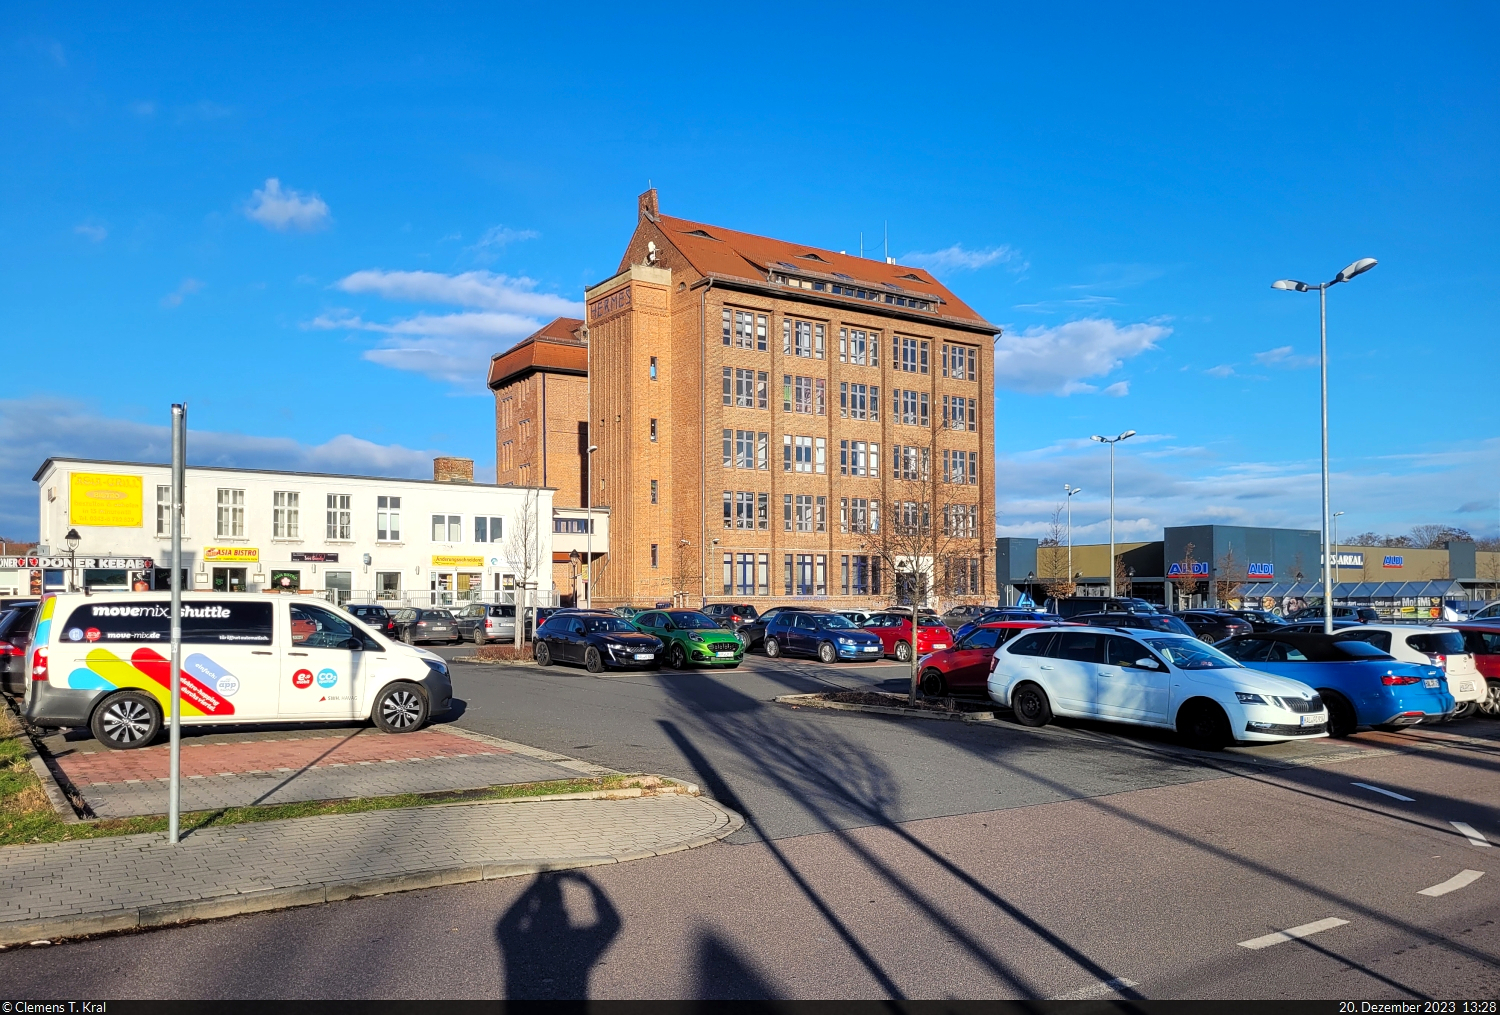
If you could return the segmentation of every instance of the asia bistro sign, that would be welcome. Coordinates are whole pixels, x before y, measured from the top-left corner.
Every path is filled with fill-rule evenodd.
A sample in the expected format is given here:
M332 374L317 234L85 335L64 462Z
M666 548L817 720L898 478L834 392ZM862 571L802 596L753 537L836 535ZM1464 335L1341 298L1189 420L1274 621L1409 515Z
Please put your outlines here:
M153 565L152 558L118 557L103 557L34 556L30 557L0 557L0 569L22 568L29 569L119 569L137 571L149 570Z

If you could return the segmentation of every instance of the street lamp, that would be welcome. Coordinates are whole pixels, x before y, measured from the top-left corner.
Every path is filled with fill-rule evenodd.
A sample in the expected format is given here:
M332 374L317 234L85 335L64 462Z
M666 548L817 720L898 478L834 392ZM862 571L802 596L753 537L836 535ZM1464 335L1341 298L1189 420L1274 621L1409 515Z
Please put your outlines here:
M593 485L592 456L598 449L597 445L590 444L586 449L587 461L585 485L586 515L586 558L584 574L584 583L585 603L587 608L592 608L592 493Z
M76 591L75 579L76 567L76 550L82 540L76 528L70 528L66 534L64 540L69 550L70 559L69 578L69 592Z
M1317 289L1320 301L1321 447L1322 508L1322 539L1324 606L1324 634L1333 634L1331 546L1329 540L1331 523L1329 495L1328 423L1326 309L1326 291L1333 285L1346 282L1372 268L1379 262L1373 258L1363 258L1347 266L1331 281L1315 285L1289 279L1282 279L1271 284L1274 289L1303 292Z
M1110 458L1109 530L1110 548L1108 565L1109 569L1109 596L1114 599L1116 595L1115 538L1114 525L1115 517L1114 474L1114 453L1116 444L1135 435L1136 431L1130 430L1112 438L1094 435L1091 439L1109 446Z
M1034 587L1035 573L1032 571L1028 571L1027 580L1027 598L1032 602L1032 609L1036 609L1036 605L1034 595Z
M1071 529L1071 498L1081 492L1081 488L1074 488L1069 484L1065 484L1065 488L1067 511L1067 533L1068 547L1067 558L1069 575L1073 574L1072 542Z
M1335 513L1331 516L1333 539L1333 547L1334 559L1332 568L1336 575L1339 565L1340 543L1338 536L1338 524L1337 519L1345 513L1343 510Z

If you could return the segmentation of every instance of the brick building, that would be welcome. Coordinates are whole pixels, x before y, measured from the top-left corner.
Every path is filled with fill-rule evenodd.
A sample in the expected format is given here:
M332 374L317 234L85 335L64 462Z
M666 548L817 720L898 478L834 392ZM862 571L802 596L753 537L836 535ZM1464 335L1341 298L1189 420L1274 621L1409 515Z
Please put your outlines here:
M615 276L585 291L593 376L590 399L598 461L591 484L597 503L611 506L612 556L597 578L596 603L755 597L766 604L815 598L861 606L882 605L907 586L944 601L993 595L993 448L992 339L1000 332L924 271L661 215L653 189L639 199L638 223Z

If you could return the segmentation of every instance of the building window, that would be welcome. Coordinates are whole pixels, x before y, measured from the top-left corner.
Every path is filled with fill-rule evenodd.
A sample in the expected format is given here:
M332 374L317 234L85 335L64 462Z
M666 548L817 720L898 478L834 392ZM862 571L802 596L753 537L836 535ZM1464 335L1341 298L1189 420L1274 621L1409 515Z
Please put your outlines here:
M736 529L751 530L755 528L754 508L755 496L753 492L738 491L735 495L735 525Z
M156 536L170 536L172 496L172 489L170 485L156 486Z
M553 533L558 534L588 534L592 532L590 521L586 518L560 518L553 518Z
M401 498L393 496L377 496L377 541L399 541L401 537L400 530L400 520Z
M756 495L757 499L756 516L756 528L760 530L768 530L769 526L769 493L761 492Z
M893 463L896 479L901 480L926 482L929 478L931 464L930 449L925 447L895 445L893 449Z
M795 495L795 532L814 532L814 522L813 495Z
M879 333L869 333L862 330L846 329L841 328L839 340L839 361L859 365L878 366L878 351L880 339Z
M943 376L959 380L978 380L977 363L977 348L965 346L943 344L941 351L941 363Z
M944 561L944 571L946 591L955 596L977 595L981 593L980 582L980 562L978 558L957 558Z
M820 532L827 532L827 497L820 495L816 497L815 512L815 531Z
M862 534L873 531L870 525L871 504L876 503L863 498L842 498L840 502L840 532Z
M735 468L752 470L756 468L755 453L756 432L752 431L736 430L735 435Z
M840 413L842 417L863 420L879 420L879 386L858 383L840 382Z
M867 555L853 555L842 557L843 585L844 594L863 595L880 595L879 566L879 558Z
M352 514L350 508L351 496L346 494L327 494L326 499L326 538L332 540L352 540Z
M649 358L649 379L654 381L658 379L658 372L657 357L653 356Z
M273 538L295 539L299 538L299 493L290 491L274 491L273 496Z
M896 389L893 396L894 404L895 421L899 423L927 427L929 423L930 402L928 392Z
M930 342L923 340L893 335L893 363L899 371L927 374L929 370Z
M431 516L432 524L432 542L439 542L458 543L462 542L462 527L460 515L435 515Z
M756 442L756 468L759 470L768 470L769 432L758 432Z
M658 503L658 480L652 479L650 482L650 503L654 505Z
M977 416L978 398L943 395L942 426L947 429L977 431Z
M722 494L722 518L723 528L728 529L733 528L733 491L725 490Z
M950 451L944 450L943 455L943 481L950 484L969 485L977 485L978 452Z
M783 354L820 359L824 358L825 332L825 325L802 321L783 319Z
M232 489L217 489L217 536L223 538L244 538L244 491Z
M501 517L487 516L476 516L474 520L475 542L501 542L503 533L503 521Z
M722 459L724 468L731 468L733 465L733 451L734 431L731 429L722 429Z
M802 376L784 375L783 382L783 411L822 415L826 415L826 379Z
M654 544L650 544L650 566L653 568L657 568L659 563L658 544L652 543Z
M978 513L977 505L948 504L943 507L943 531L944 535L960 538L974 538L977 534L978 527L977 523Z
M850 476L878 476L879 445L862 441L840 440L840 474Z
M724 405L745 408L768 409L768 373L764 371L756 371L747 369L724 367L722 371L722 401Z
M768 317L763 314L754 314L744 311L734 311L727 308L722 310L723 320L723 345L750 350L767 351Z
M658 437L657 418L651 418L649 428L649 440L653 442L657 441Z

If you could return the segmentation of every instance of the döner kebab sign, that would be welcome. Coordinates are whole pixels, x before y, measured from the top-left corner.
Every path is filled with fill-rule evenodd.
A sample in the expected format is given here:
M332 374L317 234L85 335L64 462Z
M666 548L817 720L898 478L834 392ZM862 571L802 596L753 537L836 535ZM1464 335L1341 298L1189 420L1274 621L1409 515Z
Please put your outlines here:
M35 569L65 569L69 568L88 569L119 569L141 571L152 567L153 563L152 558L118 557L105 557L33 556L31 557L0 557L0 569L18 568Z

